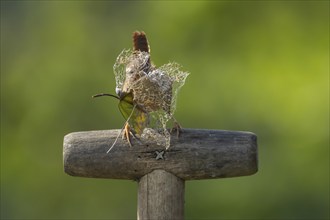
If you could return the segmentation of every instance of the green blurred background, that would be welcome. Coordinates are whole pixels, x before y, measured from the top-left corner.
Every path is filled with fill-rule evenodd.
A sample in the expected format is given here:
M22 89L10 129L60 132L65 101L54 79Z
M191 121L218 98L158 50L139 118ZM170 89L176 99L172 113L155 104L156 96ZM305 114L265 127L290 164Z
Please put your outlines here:
M1 1L1 219L136 219L137 182L129 181L79 178L66 175L63 171L62 148L64 135L76 131L111 129L119 128L125 123L117 107L117 101L108 98L93 100L91 96L100 92L114 92L115 85L112 67L121 49L132 47L131 36L134 30L144 30L149 38L154 64L159 65L175 60L191 73L179 95L176 116L183 127L250 131L258 134L259 154L259 172L252 176L226 179L191 181L186 182L186 219L329 219L329 1L323 1L165 1L161 2L105 1Z

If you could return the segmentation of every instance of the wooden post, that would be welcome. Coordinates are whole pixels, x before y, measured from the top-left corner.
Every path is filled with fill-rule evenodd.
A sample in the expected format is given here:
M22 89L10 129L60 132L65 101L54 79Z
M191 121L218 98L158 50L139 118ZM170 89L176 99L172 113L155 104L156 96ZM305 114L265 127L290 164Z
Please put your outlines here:
M184 181L188 180L233 177L251 175L257 172L258 167L257 160L257 140L256 135L250 132L226 131L216 130L184 129L179 138L173 136L171 140L171 147L166 151L163 147L147 141L139 142L133 139L133 147L130 148L124 140L119 140L113 149L108 155L106 152L120 131L116 130L77 132L68 134L64 138L64 147L63 151L64 169L67 174L74 176L97 178L104 178L137 180L139 184L138 191L138 219L184 219Z
M155 170L148 174L147 174L140 179L138 189L138 204L137 213L138 219L169 219L173 220L178 219L184 219L184 180L181 179L170 173L163 170Z

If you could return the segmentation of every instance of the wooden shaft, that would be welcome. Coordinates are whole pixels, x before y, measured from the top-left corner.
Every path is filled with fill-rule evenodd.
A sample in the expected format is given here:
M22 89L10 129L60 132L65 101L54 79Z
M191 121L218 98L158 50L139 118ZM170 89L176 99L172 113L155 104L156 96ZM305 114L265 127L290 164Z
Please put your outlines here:
M184 219L184 190L185 182L181 179L170 173L163 170L155 170L147 174L140 179L138 189L138 205L137 212L138 220L148 220L146 219L155 220L153 219L162 220L179 220Z

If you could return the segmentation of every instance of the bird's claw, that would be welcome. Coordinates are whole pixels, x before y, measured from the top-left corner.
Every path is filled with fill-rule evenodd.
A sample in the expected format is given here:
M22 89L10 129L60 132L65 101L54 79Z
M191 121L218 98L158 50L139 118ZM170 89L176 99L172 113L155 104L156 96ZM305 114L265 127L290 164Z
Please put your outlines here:
M131 140L131 134L130 127L128 123L127 122L124 128L124 131L122 137L122 139L127 140L128 143L130 147L132 147Z
M139 137L137 137L134 131L135 130L131 130L129 125L127 122L124 128L124 131L122 135L122 139L127 140L128 143L131 148L132 146L132 141L131 143L132 138L130 137L134 137L139 143L141 143Z
M176 131L177 138L179 138L181 131L182 133L182 128L178 122L176 121L174 121L174 124L170 131L171 134L172 132Z

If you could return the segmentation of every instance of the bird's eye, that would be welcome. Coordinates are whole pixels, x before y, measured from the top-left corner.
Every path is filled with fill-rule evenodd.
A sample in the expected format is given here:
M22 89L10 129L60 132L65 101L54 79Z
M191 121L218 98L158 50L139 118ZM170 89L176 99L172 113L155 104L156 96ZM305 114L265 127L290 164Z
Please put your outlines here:
M127 68L126 69L126 74L133 74L134 72L135 71L131 68L129 67Z

